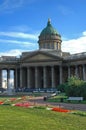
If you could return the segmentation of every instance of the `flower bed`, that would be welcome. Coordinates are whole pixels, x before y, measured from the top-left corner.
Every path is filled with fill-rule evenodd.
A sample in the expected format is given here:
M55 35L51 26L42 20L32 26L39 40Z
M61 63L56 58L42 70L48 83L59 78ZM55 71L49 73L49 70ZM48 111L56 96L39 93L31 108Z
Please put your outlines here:
M14 104L14 106L25 107L30 107L32 105L28 102L22 102Z
M9 104L10 105L15 104L19 102L26 101L28 99L28 95L27 97L25 96L21 96L23 97L15 98L8 98L3 101L0 101L0 105L5 105Z
M59 108L61 107L55 107L50 110L58 112L63 112L67 113L68 112L72 112L70 110Z
M0 105L4 104L4 102L2 101L0 101Z
M0 101L0 105L4 105L8 104L13 106L24 107L28 108L33 106L34 107L42 106L40 104L37 106L38 105L34 103L33 105L29 102L27 100L28 97L24 96L21 97L17 98L11 98L7 99L4 101ZM69 110L58 107L54 107L52 108L51 106L50 110L58 112L66 112L64 113L69 112L71 111Z

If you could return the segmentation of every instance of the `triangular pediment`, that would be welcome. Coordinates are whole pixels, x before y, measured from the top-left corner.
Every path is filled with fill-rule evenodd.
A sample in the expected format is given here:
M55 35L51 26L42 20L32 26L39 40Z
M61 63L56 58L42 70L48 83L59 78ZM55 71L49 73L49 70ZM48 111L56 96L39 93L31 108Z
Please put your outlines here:
M34 53L24 58L23 61L29 62L30 61L42 61L55 60L60 60L58 57L51 55L47 53L44 53L39 52L35 53L34 55Z
M52 57L44 55L45 54L38 54L34 56L29 59L30 60L47 60L52 59Z

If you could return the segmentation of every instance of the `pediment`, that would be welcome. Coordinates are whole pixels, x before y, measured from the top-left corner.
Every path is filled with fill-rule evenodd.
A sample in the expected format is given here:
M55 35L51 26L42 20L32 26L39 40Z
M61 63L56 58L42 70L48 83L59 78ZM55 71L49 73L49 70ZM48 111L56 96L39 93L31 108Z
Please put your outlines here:
M27 62L31 61L41 61L54 60L58 60L58 59L55 55L55 57L51 55L42 53L35 53L37 54L33 54L29 56L28 56L22 60Z

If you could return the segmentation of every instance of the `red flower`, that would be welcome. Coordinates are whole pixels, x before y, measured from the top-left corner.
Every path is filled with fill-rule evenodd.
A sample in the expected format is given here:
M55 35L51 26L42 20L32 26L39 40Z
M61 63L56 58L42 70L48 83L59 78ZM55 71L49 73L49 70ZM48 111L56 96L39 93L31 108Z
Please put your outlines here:
M60 108L56 107L51 109L53 110L51 111L63 112L70 112L70 110Z
M16 103L15 106L24 107L30 107L32 105L30 103L26 102L24 103Z
M22 103L16 103L15 106L22 106Z
M4 104L4 102L2 101L0 101L0 105Z

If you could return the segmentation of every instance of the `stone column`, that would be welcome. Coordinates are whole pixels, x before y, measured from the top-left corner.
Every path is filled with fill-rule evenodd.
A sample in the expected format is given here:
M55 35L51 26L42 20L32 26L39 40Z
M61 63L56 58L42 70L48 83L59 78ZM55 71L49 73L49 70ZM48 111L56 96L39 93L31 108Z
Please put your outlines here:
M13 90L12 85L10 81L10 69L8 69L7 72L7 94L9 95L13 95Z
M2 69L0 69L0 88L2 88Z
M83 68L83 79L85 82L86 78L85 67L84 63L82 66Z
M70 66L68 66L68 78L70 78L71 74L70 70Z
M75 76L78 77L79 77L78 74L78 66L76 64L75 69Z
M38 67L35 67L35 88L36 88L40 87L38 85Z
M22 75L23 71L22 73L22 68L20 68L20 88L24 87L22 85L22 77L23 73Z
M27 71L27 88L28 88L32 87L30 85L30 68L28 66Z
M54 70L54 66L52 66L51 69L51 84L52 88L55 88L55 75Z
M44 65L43 70L43 88L47 88L47 78L46 71L46 67Z
M7 89L10 89L10 69L8 69L7 72Z
M14 88L16 88L16 71L15 69L13 75L14 73Z
M62 66L59 67L60 77L60 84L62 84Z
M14 71L14 87L17 88L18 88L18 79L17 81L18 77L17 72L17 67Z

